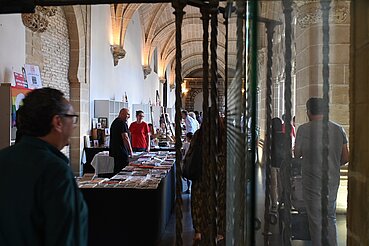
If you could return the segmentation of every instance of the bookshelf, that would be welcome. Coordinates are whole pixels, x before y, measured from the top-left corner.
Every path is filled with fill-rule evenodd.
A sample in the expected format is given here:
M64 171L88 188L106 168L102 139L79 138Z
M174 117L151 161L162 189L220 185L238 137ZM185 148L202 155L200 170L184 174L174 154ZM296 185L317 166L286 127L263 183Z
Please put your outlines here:
M109 127L114 120L119 115L119 111L123 108L128 108L128 103L126 102L117 101L113 100L94 100L94 116L95 118L104 117L108 119L108 123Z

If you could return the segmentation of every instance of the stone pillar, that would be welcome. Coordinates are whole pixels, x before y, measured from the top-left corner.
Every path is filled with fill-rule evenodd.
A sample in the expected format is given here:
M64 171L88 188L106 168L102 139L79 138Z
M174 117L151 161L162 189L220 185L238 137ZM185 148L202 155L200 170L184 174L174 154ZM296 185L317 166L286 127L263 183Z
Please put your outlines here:
M316 0L311 0L307 1L301 1L296 4L297 9L296 40L296 121L298 125L307 121L305 104L308 98L313 97L322 97L323 93L323 78L322 73L323 53L322 48L323 44L322 31L322 14L320 2ZM349 122L349 108L348 104L349 96L349 60L350 38L350 2L333 0L331 5L330 16L330 45L329 64L330 72L329 76L330 90L330 102L329 106L330 114L330 119L342 125L348 134Z
M350 136L350 154L349 177L349 186L347 222L347 228L348 232L347 245L369 245L369 235L368 231L369 217L368 209L369 205L369 194L368 185L369 169L369 154L368 150L369 142L369 117L368 113L369 107L369 87L369 67L368 63L369 59L369 1L365 0L356 0L352 2L352 22L352 57L350 76Z
M79 114L79 121L76 129L75 129L71 138L70 151L70 156L71 166L76 176L79 175L81 171L81 166L80 166L83 154L84 142L84 136L88 136L91 122L90 111L90 63L91 23L90 19L91 15L91 6L65 6L63 7L67 20L70 44L70 51L69 49L70 59L68 77L70 88L70 100L77 114Z

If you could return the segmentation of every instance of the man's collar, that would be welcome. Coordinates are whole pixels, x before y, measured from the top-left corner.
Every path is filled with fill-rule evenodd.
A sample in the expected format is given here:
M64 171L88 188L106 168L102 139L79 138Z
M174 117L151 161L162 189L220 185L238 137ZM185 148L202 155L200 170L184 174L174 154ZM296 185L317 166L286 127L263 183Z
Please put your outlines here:
M29 136L25 136L27 135L23 136L20 142L26 143L41 148L46 148L53 153L62 159L67 163L69 163L69 159L59 150L55 147L47 142L37 137Z

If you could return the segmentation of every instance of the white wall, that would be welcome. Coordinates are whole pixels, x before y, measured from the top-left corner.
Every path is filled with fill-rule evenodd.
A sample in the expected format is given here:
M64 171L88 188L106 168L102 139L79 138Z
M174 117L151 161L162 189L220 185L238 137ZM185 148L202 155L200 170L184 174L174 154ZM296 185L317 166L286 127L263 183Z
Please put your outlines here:
M168 80L167 83L168 81L168 88L167 107L170 108L175 108L175 88L171 90L169 85L171 81L168 79L171 78L171 70L169 66L168 67L166 71ZM175 81L174 82L175 84Z
M113 67L113 60L110 48L110 41L112 34L112 27L110 15L110 9L109 5L93 5L91 8L91 57L90 98L92 105L91 111L93 117L93 100L98 99L114 99L114 88L112 88L114 84L113 75L114 70Z
M91 117L94 117L94 108L93 101L97 99L109 99L122 100L126 91L130 107L133 104L149 103L149 97L153 103L155 100L155 93L159 86L159 80L157 74L153 72L144 79L142 67L142 52L143 48L141 44L143 43L142 30L138 14L134 14L131 21L128 26L126 33L124 44L124 48L126 52L126 57L120 60L118 65L114 67L112 55L110 51L110 42L112 35L112 28L110 10L110 5L92 5L91 36L91 84L90 88L91 110Z
M22 22L20 14L1 14L0 17L0 82L13 82L13 71L22 73L22 69L21 69L25 62L25 28Z

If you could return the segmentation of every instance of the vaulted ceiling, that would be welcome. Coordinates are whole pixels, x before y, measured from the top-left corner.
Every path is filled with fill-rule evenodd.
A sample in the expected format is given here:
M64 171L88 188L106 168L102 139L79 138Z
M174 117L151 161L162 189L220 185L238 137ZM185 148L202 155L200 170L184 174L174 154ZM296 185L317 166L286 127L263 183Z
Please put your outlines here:
M119 43L124 44L124 38L126 30L130 20L135 12L138 12L144 32L144 50L143 65L147 65L151 59L155 49L157 49L159 68L159 76L162 76L167 68L174 70L175 64L175 20L174 9L170 3L157 3L155 4L123 4L113 5L112 9L115 13L114 21L116 30L121 30L121 35L122 39ZM184 10L185 14L183 19L182 32L182 76L185 77L202 68L202 50L203 30L200 10L199 8L187 5ZM217 49L218 59L217 63L220 75L224 77L225 65L225 28L223 14L218 14L218 45ZM229 67L234 68L236 63L236 40L235 31L231 31L229 38L229 44L228 59ZM235 20L230 19L230 28L235 30ZM220 4L225 7L225 2ZM209 38L211 28L209 26ZM210 38L209 40L209 48L210 46Z

